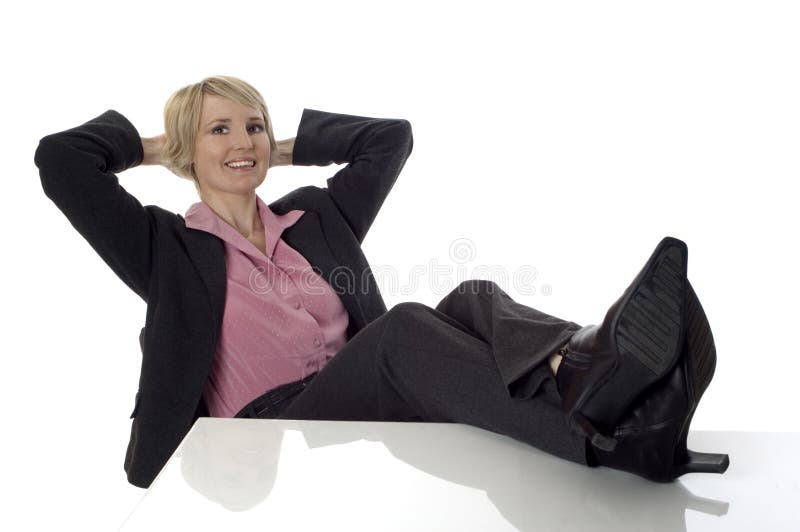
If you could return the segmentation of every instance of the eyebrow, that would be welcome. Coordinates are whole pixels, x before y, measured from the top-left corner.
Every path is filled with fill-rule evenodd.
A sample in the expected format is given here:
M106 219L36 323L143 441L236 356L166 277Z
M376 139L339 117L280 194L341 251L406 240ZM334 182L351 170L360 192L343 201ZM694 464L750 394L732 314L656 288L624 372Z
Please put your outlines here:
M210 121L206 124L206 127L214 123L220 122L225 123L231 122L231 119L227 118L218 118ZM265 122L265 120L261 117L258 116L248 117L248 121L258 121Z

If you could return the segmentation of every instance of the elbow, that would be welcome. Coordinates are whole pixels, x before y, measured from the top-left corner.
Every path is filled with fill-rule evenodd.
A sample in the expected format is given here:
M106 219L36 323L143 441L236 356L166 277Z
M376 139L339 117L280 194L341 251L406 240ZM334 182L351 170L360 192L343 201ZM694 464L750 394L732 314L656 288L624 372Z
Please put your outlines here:
M34 162L37 167L41 169L44 163L51 158L51 154L54 153L52 135L49 135L44 137L40 140L34 155Z
M54 134L43 137L40 141L34 155L34 162L38 168L42 187L45 194L48 198L53 199L60 180L60 174L63 172L66 165L64 159L65 150L63 145L59 140L58 134Z
M34 155L34 162L39 169L45 171L51 168L58 167L62 161L65 151L64 146L60 139L59 134L50 134L40 139L40 140Z
M398 139L399 143L407 146L407 155L411 154L413 147L413 136L411 122L405 119L397 119L395 128L396 127L398 131Z
M58 151L50 134L40 140L34 155L34 162L38 169L43 189L46 195L50 197L48 182L48 177L52 174L49 170L50 166L48 163L53 160Z

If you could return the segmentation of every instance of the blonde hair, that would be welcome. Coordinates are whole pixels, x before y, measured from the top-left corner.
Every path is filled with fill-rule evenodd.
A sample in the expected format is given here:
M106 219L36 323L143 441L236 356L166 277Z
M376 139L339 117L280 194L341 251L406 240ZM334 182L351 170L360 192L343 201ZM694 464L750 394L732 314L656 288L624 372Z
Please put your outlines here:
M203 97L206 94L219 96L260 111L264 118L266 131L272 151L278 150L267 107L262 96L254 87L242 80L229 76L211 76L197 83L186 86L174 92L166 102L164 110L164 123L166 138L163 154L164 163L177 175L193 181L198 185L192 162L194 157L195 139L199 129Z

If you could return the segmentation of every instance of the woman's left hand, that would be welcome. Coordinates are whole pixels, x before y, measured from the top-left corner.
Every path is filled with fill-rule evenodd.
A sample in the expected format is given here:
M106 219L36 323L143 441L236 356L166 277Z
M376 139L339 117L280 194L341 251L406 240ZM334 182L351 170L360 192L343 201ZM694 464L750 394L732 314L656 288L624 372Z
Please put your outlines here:
M292 165L293 150L296 137L293 138L277 141L277 149L272 151L270 155L269 167Z

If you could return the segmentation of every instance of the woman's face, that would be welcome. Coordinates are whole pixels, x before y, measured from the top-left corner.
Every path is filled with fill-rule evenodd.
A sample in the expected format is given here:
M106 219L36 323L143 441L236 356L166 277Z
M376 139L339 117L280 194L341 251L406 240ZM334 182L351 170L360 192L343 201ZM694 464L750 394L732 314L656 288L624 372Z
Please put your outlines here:
M195 142L194 161L194 171L200 185L200 190L203 195L228 194L250 194L264 181L269 166L270 154L270 146L264 120L260 111L219 96L206 94L203 99L200 123Z

